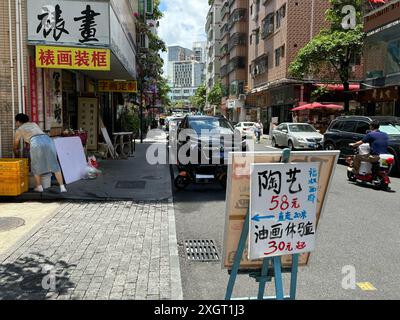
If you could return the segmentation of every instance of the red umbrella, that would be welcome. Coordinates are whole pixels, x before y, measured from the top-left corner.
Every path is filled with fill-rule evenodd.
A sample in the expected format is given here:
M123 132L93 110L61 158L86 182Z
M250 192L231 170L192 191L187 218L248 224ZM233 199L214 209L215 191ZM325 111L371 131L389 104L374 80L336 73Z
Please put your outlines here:
M339 110L343 110L344 108L343 106L331 104L324 104L326 105L316 102L313 103L304 105L303 105L292 109L291 111L311 110L314 109L328 109Z

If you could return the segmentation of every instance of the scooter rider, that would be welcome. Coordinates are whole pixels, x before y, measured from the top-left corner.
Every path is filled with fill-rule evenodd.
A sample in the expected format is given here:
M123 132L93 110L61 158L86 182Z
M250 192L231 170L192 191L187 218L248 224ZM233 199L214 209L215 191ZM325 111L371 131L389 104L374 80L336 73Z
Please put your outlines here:
M370 127L371 131L361 140L355 143L350 143L349 146L354 148L358 147L364 143L370 143L370 154L362 155L358 154L354 157L353 170L354 174L359 174L361 162L367 162L374 163L379 162L380 158L380 154L388 154L388 143L389 137L386 133L379 131L380 125L378 121L375 120L370 123Z

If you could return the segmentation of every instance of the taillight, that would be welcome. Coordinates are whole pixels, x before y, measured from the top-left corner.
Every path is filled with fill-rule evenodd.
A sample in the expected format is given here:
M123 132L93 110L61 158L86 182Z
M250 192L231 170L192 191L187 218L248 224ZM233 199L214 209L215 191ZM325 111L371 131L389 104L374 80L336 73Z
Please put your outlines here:
M389 166L393 165L394 161L394 158L389 158L387 159L386 160L386 161Z

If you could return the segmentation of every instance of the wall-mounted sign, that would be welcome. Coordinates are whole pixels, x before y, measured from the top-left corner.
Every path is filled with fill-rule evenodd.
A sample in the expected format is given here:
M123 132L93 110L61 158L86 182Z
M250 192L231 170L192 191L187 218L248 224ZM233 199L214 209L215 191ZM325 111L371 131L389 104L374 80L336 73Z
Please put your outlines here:
M69 45L76 44L88 46L110 46L110 8L108 2L67 1L63 0L28 0L28 42L37 44L41 43L63 45Z
M83 70L110 71L110 50L106 49L78 48L66 47L36 46L36 67L41 68L73 69Z
M121 81L103 80L99 80L98 85L99 92L113 92L132 93L136 93L137 91L137 81Z

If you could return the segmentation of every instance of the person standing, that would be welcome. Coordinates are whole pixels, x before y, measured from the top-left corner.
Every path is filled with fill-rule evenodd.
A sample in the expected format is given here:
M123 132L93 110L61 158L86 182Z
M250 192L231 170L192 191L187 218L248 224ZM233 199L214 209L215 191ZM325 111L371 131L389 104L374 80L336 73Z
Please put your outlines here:
M13 149L15 156L19 156L19 146L21 139L30 145L31 169L35 179L35 184L36 186L34 190L37 192L44 192L41 182L41 175L47 173L54 173L57 180L60 186L60 192L67 192L66 188L63 182L63 177L57 159L56 151L54 143L50 137L44 133L36 123L29 122L29 118L26 114L20 113L15 116L16 125L18 129L16 130Z

